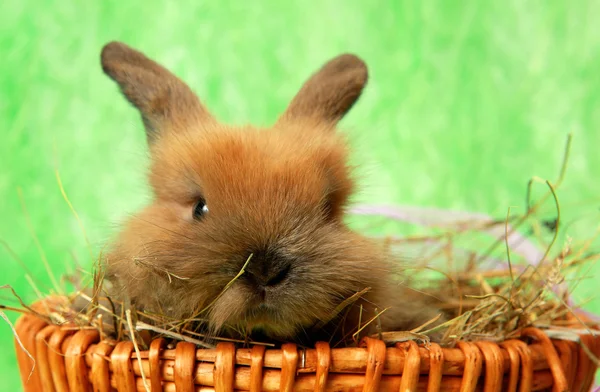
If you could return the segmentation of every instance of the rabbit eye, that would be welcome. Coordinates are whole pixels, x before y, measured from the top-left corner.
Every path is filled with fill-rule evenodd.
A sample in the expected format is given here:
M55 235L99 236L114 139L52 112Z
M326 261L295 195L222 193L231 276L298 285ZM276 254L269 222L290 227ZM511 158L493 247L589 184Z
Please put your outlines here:
M195 205L194 207L193 214L194 219L198 220L203 218L208 212L209 211L205 201L201 198Z

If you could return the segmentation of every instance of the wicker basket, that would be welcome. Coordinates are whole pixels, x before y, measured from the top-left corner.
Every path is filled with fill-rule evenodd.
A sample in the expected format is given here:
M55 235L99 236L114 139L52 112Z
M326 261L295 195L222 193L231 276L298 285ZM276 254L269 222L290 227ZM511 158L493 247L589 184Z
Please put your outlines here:
M230 343L221 343L214 349L198 349L191 343L181 342L173 349L166 349L165 339L157 339L152 342L148 351L142 351L140 361L131 342L99 341L99 332L88 329L79 330L47 324L33 315L24 315L16 322L16 330L24 346L37 362L32 374L32 359L16 344L21 376L25 391L152 391L431 391L585 391L589 390L593 382L596 367L578 343L567 341L550 340L541 330L530 328L523 331L524 340L509 340L498 345L491 342L459 343L457 348L443 348L433 343L428 350L411 341L387 348L382 341L366 338L360 348L331 349L327 343L318 343L314 349L301 350L291 343L279 349L266 349L261 346L238 350ZM600 336L582 334L581 340L596 356L600 356Z

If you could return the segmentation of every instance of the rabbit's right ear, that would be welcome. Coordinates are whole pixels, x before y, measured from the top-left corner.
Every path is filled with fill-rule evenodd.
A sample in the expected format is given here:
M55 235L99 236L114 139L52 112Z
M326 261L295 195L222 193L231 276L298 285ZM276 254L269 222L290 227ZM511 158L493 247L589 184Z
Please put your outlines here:
M317 120L335 124L351 109L360 96L368 78L368 73L366 65L359 57L351 54L343 54L331 60L307 80L278 121L280 123L301 118Z
M153 142L163 132L203 125L215 121L207 110L188 86L169 71L141 53L120 42L110 42L102 48L101 59L102 67L105 73L119 85L122 92L129 102L140 111L146 130L148 141Z

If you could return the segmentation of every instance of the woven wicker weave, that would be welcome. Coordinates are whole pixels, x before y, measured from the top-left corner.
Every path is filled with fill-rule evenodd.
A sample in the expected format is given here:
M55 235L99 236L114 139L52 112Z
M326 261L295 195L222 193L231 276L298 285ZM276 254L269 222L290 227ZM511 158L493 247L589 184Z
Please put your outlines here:
M523 331L523 336L534 339L512 340L498 344L487 342L459 343L457 348L443 348L433 343L428 350L411 341L387 348L382 341L366 338L360 348L331 349L327 343L318 343L314 349L301 350L291 343L279 349L269 349L259 346L247 349L237 349L230 343L221 343L214 349L198 349L191 343L181 342L173 349L166 349L165 340L157 339L152 342L149 351L141 351L141 366L132 343L100 341L96 330L77 330L50 325L32 315L24 315L17 321L16 330L24 346L36 359L36 366L31 374L32 361L17 343L18 362L25 391L128 391L287 391L495 391L589 391L597 368L578 343L551 340L541 331L532 327ZM585 334L580 338L596 355L600 356L600 336Z

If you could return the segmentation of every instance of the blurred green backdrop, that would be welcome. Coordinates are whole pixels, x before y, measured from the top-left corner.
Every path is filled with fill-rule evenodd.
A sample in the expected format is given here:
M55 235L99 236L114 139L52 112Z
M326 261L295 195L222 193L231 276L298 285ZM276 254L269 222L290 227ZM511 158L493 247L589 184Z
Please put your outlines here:
M342 123L357 150L357 160L363 164L363 190L356 201L443 207L482 212L503 218L509 206L523 206L526 181L533 175L554 179L559 168L567 132L574 132L572 155L560 197L566 218L584 221L584 232L598 224L600 157L600 28L595 20L600 13L599 1L440 1L418 0L372 1L187 1L169 2L127 1L28 1L1 2L0 12L0 240L6 242L37 278L50 286L19 201L17 189L21 187L31 221L54 272L59 275L72 268L74 259L87 264L85 240L57 185L53 170L58 166L67 192L97 251L125 215L142 205L148 197L142 171L146 162L145 138L138 114L118 95L116 86L102 74L99 64L100 47L109 40L120 39L156 58L189 83L217 116L229 122L268 124L281 112L302 81L328 58L346 51L358 53L370 66L370 82L362 100ZM0 390L19 390L9 325L0 323ZM1 284L11 284L27 301L35 298L24 271L7 250L0 249ZM579 287L581 298L591 295L598 286L595 276ZM587 308L600 313L600 301L588 303Z

